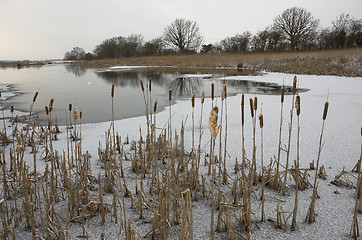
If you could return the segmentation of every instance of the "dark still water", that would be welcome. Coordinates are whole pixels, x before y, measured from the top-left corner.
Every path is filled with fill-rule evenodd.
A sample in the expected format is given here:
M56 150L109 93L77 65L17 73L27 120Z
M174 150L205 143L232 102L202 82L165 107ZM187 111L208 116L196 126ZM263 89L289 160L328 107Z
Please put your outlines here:
M58 64L52 64L37 68L28 68L16 69L12 68L0 69L0 84L9 86L8 91L18 94L4 101L5 108L9 109L12 104L17 111L28 112L36 90L39 94L32 111L37 114L41 122L45 120L44 108L49 104L50 99L54 98L54 109L53 116L57 116L59 125L63 125L69 116L68 108L69 104L76 106L78 110L83 112L83 123L110 121L112 117L111 112L112 100L110 95L111 85L115 85L114 105L115 109L115 119L120 119L143 115L145 111L144 99L140 85L140 80L146 81L150 76L152 80L152 101L158 100L158 112L168 105L168 90L173 89L173 101L180 99L190 98L194 93L196 97L200 97L202 91L205 90L206 96L210 96L211 83L215 83L215 89L219 95L223 85L227 84L228 94L232 95L240 93L280 94L280 86L273 83L233 80L223 80L229 73L219 74L187 74L176 72L152 71L146 69L116 68L101 70L88 69Z

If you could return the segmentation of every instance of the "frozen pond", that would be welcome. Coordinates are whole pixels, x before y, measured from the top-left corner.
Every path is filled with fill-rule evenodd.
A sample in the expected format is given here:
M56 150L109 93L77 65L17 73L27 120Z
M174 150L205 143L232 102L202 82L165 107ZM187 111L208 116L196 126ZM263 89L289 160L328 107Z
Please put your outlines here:
M138 140L141 128L145 134L144 102L138 79L152 78L152 101L157 100L161 106L157 115L157 131L161 131L169 120L168 97L168 88L173 89L175 102L172 106L172 128L179 133L183 121L186 149L191 149L193 127L191 114L192 110L189 96L196 94L195 118L196 130L198 137L200 118L200 92L204 89L209 97L211 83L215 83L216 92L219 96L223 83L228 84L227 113L227 159L226 164L230 175L235 176L232 170L236 158L240 163L241 149L241 124L240 107L241 93L245 93L245 145L247 158L252 154L252 123L249 107L249 98L258 97L258 114L262 112L264 116L263 141L263 159L266 164L277 155L280 109L280 87L283 83L288 86L292 85L294 74L266 73L244 76L240 75L194 74L190 75L173 73L142 71L131 69L108 69L100 71L76 69L68 69L62 65L44 67L40 69L8 69L0 71L1 86L4 90L2 94L6 108L13 104L17 110L27 111L32 100L35 91L39 90L39 98L34 107L40 116L50 99L54 97L56 110L59 119L64 116L69 103L75 105L85 113L85 120L98 123L82 125L82 146L92 157L92 171L95 176L102 170L98 163L98 146L104 142L106 132L110 126L111 112L111 104L110 89L112 84L116 85L115 111L119 120L115 122L115 130L122 137L128 136L133 140ZM355 190L331 185L330 181L344 169L351 171L361 154L362 97L362 78L354 78L327 76L298 75L298 93L301 99L300 132L300 164L302 168L308 168L311 161L316 160L322 124L324 101L329 100L329 109L326 121L320 165L325 165L328 180L319 180L318 194L322 197L317 200L317 221L312 224L304 223L305 212L310 202L311 188L301 192L299 202L298 224L296 231L275 229L274 224L269 221L253 231L253 238L258 239L348 239L355 197ZM195 203L193 219L195 236L202 240L209 237L209 201L206 208L202 208L202 200ZM205 98L202 127L203 132L201 151L206 154L209 148L210 133L208 129L208 117L211 107L211 98ZM292 98L290 94L285 96L283 120L282 145L287 144L288 128ZM63 153L67 147L67 132L64 127L60 127L59 141L54 141L54 148ZM297 116L294 112L291 146L290 161L294 161L296 157ZM283 209L290 211L294 195L292 180L288 180L291 192L284 197ZM260 128L256 127L257 165L261 160ZM271 207L267 208L266 217L275 217L275 200L267 197L267 202ZM109 223L106 228L108 233L116 233L120 226ZM90 228L95 236L99 234L96 221ZM31 164L33 157L28 150L25 157ZM220 107L222 101L218 98L213 104ZM201 174L207 175L207 167L203 167ZM45 166L46 162L41 160L37 166ZM225 132L225 110L222 128ZM284 163L286 154L282 153L282 166ZM13 93L20 94L13 97Z
M241 93L264 94L273 95L280 94L280 84L271 82L249 81L250 74L261 74L253 72L247 72L248 76L242 80L235 78L226 80L229 74L186 74L152 71L146 69L124 68L112 68L100 70L87 69L65 65L56 65L52 64L37 68L27 68L17 69L9 68L0 70L0 84L9 88L3 90L3 96L9 97L4 103L6 109L13 105L17 111L29 112L35 92L40 91L32 111L38 116L40 121L44 121L46 117L44 113L44 109L52 98L54 99L54 109L53 116L57 116L59 125L65 124L69 103L76 107L83 112L83 123L111 121L111 101L110 92L112 83L116 86L114 102L115 112L115 119L121 119L143 115L145 111L145 104L139 81L143 79L145 86L148 78L152 78L152 101L158 100L158 111L169 105L168 98L168 90L172 88L173 94L172 103L181 99L189 98L194 94L197 98L204 89L206 96L210 96L210 89L211 83L215 83L215 91L219 92L223 85L227 83L229 96ZM15 93L16 96L10 95Z

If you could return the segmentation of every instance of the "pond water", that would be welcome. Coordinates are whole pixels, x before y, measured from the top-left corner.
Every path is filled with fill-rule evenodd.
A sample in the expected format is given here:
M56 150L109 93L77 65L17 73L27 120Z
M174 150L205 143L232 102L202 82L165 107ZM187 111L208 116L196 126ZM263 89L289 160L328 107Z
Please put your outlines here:
M143 80L145 84L148 78L152 79L151 97L158 102L157 108L158 112L169 105L168 92L172 88L172 103L179 99L190 98L193 94L198 98L204 89L206 97L210 96L211 83L215 83L215 94L220 93L223 85L227 84L228 95L234 95L240 93L263 94L275 95L280 94L281 88L280 84L269 82L230 79L230 75L261 75L261 73L249 71L233 73L229 71L213 73L201 73L194 70L188 70L184 73L150 70L146 68L131 68L119 67L97 70L60 64L51 64L36 68L23 68L19 69L9 68L0 70L0 84L9 86L3 93L3 97L15 92L15 96L9 97L4 102L5 109L9 109L12 104L16 110L23 112L29 112L35 92L40 92L32 110L35 118L42 122L47 121L44 109L49 103L50 99L54 98L54 109L52 115L57 117L58 124L63 125L69 116L68 107L70 103L83 113L82 123L110 121L112 117L112 100L110 93L112 84L115 85L114 107L115 119L121 119L143 115L145 111L145 103L139 80ZM286 91L290 92L291 88L287 87ZM300 92L308 89L299 89Z

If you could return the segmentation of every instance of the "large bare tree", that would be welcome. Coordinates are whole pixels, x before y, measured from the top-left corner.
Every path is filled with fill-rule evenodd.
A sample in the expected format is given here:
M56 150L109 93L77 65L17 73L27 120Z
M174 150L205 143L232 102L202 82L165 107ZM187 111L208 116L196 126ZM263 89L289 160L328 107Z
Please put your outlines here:
M203 38L201 35L200 30L198 24L194 21L183 19L177 19L164 29L164 39L167 44L178 49L180 52L189 51L197 51L203 42Z
M315 34L317 29L319 25L319 20L314 18L310 12L305 9L301 8L294 7L285 10L282 14L278 15L274 20L274 27L278 30L284 32L287 38L290 43L291 50L296 50L302 44L307 41Z

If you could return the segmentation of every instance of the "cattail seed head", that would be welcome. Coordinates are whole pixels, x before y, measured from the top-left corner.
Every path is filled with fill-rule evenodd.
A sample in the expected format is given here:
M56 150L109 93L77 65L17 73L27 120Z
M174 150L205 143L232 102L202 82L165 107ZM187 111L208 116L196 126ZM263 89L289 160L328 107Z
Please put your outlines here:
M33 104L35 102L38 96L38 92L36 92L33 98Z
M151 93L151 78L148 78L148 84L149 90Z
M71 113L72 109L72 104L69 104L69 110Z
M217 135L219 130L218 124L217 126L218 114L218 107L214 106L211 111L210 114L209 118L209 122L208 126L210 130L211 135L214 139Z
M48 106L45 106L45 112L47 116L49 113Z
M169 89L169 101L171 101L172 97L172 89Z
M257 109L257 97L255 96L254 98L253 107L256 112Z
M77 108L76 106L73 110L72 115L73 120L75 123L78 118L78 115Z
M260 128L263 128L263 114L259 114L259 116Z
M297 114L299 117L300 113L300 96L298 96L300 95L296 96L295 106L296 108Z
M141 88L143 93L144 91L144 87L143 82L144 81L140 80L140 82Z
M323 116L323 120L325 120L327 116L328 109L329 105L329 103L327 100L325 103Z
M284 101L285 87L283 83L281 90L281 103L284 103Z
M195 97L193 94L191 100L192 104L192 108L196 107L195 106Z
M114 95L114 85L112 85L111 90L111 96L113 99Z
M244 94L242 94L241 103L241 111L242 117L241 115L242 119L242 126L244 126Z
M53 107L54 99L51 99L49 103L49 111L50 113L53 109Z
M82 119L82 112L79 113L79 118Z
M12 104L10 108L11 113L15 112L14 111L14 106Z
M297 78L298 77L294 76L293 85L293 94L294 96L296 92Z
M212 83L211 86L211 99L214 100L214 83Z
M157 108L157 101L155 101L153 111L156 112Z
M203 92L202 90L201 99L201 104L204 104L205 94L204 90Z
M253 99L251 98L248 100L250 101L250 105L251 117L254 118L253 102Z
M227 89L225 88L227 88L225 83L222 90L222 100L225 100L227 96Z

